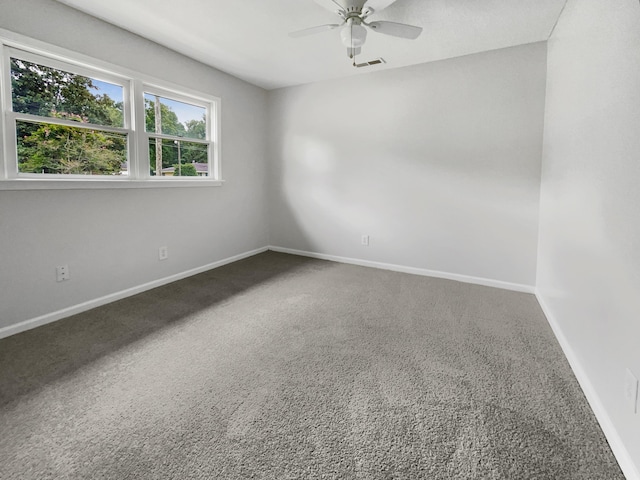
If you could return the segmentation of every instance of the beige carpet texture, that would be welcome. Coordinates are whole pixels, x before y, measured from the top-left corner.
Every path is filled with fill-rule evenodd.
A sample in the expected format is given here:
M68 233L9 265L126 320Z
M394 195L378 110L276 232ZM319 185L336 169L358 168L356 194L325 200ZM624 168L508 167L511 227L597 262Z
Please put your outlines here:
M0 341L0 479L5 480L85 479L430 479L625 479L537 302L532 295L445 280L267 252Z

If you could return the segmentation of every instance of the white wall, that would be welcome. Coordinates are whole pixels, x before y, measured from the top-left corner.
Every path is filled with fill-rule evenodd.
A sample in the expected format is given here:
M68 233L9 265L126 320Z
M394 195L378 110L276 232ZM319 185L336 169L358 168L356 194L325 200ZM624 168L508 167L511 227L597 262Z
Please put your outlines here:
M544 142L538 274L539 298L567 341L586 389L592 392L590 400L614 443L618 434L630 456L626 472L634 470L629 464L635 462L635 478L640 478L640 414L633 415L623 398L623 380L626 367L640 377L640 7L638 0L569 0L548 46L548 74ZM617 450L618 458L624 462L624 447Z
M221 187L177 188L134 190L88 190L0 191L0 328L11 325L210 263L266 245L268 240L266 199L266 91L50 0L0 0L0 27L18 33L222 98L222 166L225 185ZM69 264L72 280L62 283L55 282L55 265ZM157 251L160 245L168 245L170 257L166 262L158 262Z
M344 79L269 91L271 176L271 245L306 251L471 276L531 286L535 285L538 226L538 208L546 65L546 44L539 43ZM361 233L371 235L370 247L360 246Z

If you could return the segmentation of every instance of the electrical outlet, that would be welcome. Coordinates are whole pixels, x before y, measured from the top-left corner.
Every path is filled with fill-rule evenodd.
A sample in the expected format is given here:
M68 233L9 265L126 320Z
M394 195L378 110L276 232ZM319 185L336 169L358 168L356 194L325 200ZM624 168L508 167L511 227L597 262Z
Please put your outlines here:
M56 278L57 282L61 282L64 281L69 280L70 276L69 272L69 268L66 264L62 266L57 266L56 269Z
M362 235L361 240L361 244L364 246L369 246L369 235Z
M168 259L168 247L166 246L160 246L158 252L158 257L160 261Z
M636 414L638 411L638 380L632 372L628 369L626 369L625 376L624 390L625 398L631 408L633 413Z

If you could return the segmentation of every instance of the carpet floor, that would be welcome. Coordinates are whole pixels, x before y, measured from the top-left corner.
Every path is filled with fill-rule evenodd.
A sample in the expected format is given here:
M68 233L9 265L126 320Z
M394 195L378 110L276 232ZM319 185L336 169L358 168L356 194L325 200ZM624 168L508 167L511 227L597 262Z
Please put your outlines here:
M0 479L92 479L620 479L624 478L561 350L533 295L474 285L267 252L0 341Z

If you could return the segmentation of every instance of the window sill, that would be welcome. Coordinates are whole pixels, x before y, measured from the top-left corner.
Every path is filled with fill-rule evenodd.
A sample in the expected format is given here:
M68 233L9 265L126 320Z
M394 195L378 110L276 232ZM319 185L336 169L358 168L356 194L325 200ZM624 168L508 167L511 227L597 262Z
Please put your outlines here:
M27 179L23 179L0 180L0 191L11 190L76 190L83 189L87 190L100 189L138 189L155 188L212 187L223 186L224 180L188 180L184 179L176 180L146 180L96 179L37 179L31 178Z

